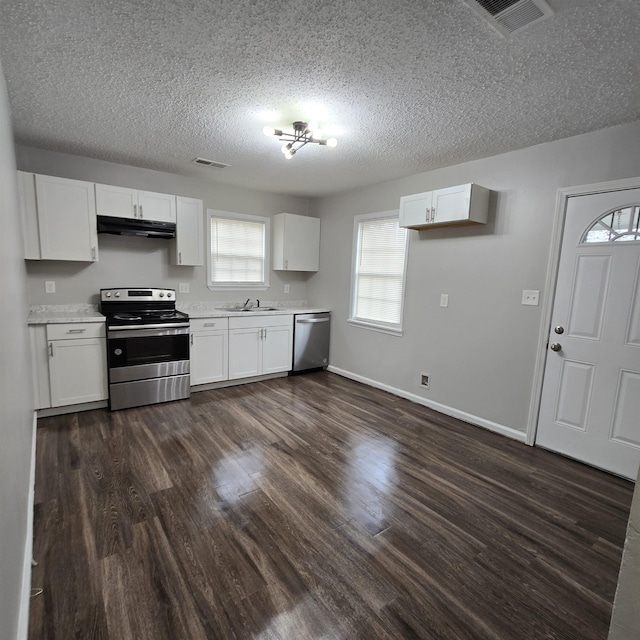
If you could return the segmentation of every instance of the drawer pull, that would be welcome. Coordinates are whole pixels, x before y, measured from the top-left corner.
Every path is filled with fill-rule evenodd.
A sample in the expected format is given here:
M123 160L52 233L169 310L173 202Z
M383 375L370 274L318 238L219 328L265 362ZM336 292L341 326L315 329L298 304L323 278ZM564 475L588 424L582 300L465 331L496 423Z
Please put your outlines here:
M83 333L87 330L83 328L84 329L70 329L66 332L70 334L76 334Z
M217 323L215 322L205 322L204 325L206 327L211 327L216 326Z

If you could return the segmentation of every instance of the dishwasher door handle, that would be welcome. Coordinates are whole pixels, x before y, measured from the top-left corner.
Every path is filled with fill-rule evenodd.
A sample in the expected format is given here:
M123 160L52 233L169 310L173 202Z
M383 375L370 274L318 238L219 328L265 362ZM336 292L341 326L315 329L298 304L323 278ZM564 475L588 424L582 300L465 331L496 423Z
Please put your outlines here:
M296 323L300 324L307 323L318 323L329 322L330 318L320 318L318 319L302 319L296 320Z

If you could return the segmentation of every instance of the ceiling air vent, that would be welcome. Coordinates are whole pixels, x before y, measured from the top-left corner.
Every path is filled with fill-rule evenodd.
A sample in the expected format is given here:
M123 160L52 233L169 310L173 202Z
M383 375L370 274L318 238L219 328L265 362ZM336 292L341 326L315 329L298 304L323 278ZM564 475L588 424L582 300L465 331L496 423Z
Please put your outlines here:
M472 8L482 16L497 30L505 37L519 32L525 28L553 16L553 9L543 0L465 0Z
M222 169L229 167L231 165L223 163L203 158L196 158L191 162L198 165L205 166L213 168Z

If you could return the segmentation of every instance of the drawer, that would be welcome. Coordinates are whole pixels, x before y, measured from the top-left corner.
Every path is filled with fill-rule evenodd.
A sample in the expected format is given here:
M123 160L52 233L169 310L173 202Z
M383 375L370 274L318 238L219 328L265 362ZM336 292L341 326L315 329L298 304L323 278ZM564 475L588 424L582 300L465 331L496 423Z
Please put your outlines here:
M93 323L69 323L47 324L47 340L79 339L80 338L104 338L106 334L105 325L103 322L97 322Z
M218 318L206 318L190 319L190 328L191 332L222 330L227 330L229 327L229 317Z
M293 315L261 315L252 312L248 312L243 316L233 316L229 318L229 329L244 328L258 328L282 326L293 326Z

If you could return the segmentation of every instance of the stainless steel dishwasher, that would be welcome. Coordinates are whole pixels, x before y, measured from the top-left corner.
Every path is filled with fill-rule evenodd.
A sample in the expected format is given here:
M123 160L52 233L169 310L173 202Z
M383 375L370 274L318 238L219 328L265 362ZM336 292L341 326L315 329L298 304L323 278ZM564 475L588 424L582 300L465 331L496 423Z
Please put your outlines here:
M327 367L329 359L330 329L330 313L325 311L320 313L296 314L294 318L293 373L314 369Z

